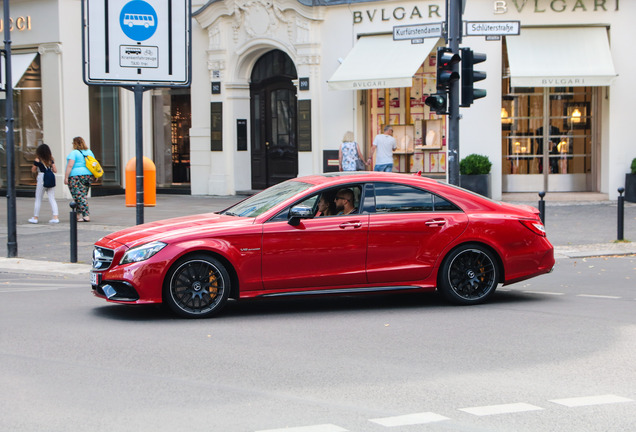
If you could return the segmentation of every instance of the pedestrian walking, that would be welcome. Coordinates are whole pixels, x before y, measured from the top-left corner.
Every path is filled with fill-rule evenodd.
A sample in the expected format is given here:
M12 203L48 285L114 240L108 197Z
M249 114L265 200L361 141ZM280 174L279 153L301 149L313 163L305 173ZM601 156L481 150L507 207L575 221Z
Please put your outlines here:
M93 175L86 166L85 156L94 156L93 152L90 150L82 137L75 137L73 140L73 150L67 157L67 164L65 173L64 182L68 186L76 205L77 222L90 222L90 213L87 198L90 186L94 179Z
M377 153L374 171L381 171L392 172L393 166L393 151L398 147L395 139L393 136L393 129L391 125L385 126L382 134L378 134L375 138L372 147L372 157Z
M36 174L36 184L34 213L33 217L28 220L29 223L37 224L39 221L39 215L42 199L46 191L52 212L52 219L49 220L49 223L55 224L59 223L59 216L58 207L55 198L55 174L57 170L50 148L47 144L41 144L36 149L36 157L33 163L32 169L32 173Z
M348 130L344 135L342 141L339 151L339 159L340 171L352 171L363 170L363 167L369 164L370 160L365 162L363 155L358 144L354 140L354 133Z

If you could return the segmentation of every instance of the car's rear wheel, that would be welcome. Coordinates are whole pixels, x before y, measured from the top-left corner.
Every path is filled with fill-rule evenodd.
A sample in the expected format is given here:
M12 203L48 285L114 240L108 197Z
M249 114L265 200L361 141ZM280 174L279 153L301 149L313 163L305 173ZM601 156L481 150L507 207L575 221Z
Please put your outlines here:
M231 284L229 275L223 264L213 257L203 254L197 254L188 256L178 261L168 274L164 284L164 299L172 311L183 317L192 318L203 318L212 316L218 313L227 302Z
M465 305L482 303L493 294L497 287L499 279L499 270L493 253L483 246L474 245L463 245L452 251L445 259L440 272L438 287L445 298L454 303Z

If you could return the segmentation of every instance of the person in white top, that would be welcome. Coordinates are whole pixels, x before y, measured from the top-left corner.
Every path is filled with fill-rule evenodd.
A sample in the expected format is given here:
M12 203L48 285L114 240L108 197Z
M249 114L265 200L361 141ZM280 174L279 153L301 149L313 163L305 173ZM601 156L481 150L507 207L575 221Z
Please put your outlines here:
M374 171L381 171L392 172L393 166L393 151L398 147L395 139L393 136L393 129L391 125L385 126L383 134L378 134L373 141L372 150L372 157L377 153Z

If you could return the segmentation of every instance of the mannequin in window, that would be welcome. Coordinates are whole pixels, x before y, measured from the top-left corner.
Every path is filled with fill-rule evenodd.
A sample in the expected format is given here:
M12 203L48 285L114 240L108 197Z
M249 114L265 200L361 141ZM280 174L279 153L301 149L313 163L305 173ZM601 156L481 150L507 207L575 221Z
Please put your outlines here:
M558 142L561 132L556 126L550 125L548 139L548 149L550 173L558 173L558 158L553 156L559 154L557 147ZM540 172L543 173L543 127L539 127L536 131L536 142L537 146L535 155L540 156Z

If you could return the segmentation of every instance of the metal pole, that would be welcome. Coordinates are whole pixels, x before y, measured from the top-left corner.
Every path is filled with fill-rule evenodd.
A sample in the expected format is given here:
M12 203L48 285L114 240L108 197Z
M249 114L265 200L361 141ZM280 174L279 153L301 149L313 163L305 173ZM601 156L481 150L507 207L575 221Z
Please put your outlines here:
M77 222L76 203L73 201L69 203L71 210L69 215L70 219L70 263L77 263Z
M540 199L539 203L538 203L540 215L540 219L545 226L545 203L544 198L546 194L545 191L541 191L538 195L539 195Z
M624 201L625 197L623 195L625 188L621 187L617 189L619 193L617 211L617 241L624 241Z
M142 108L144 87L140 85L135 85L134 88L135 112L135 125L136 147L136 222L138 225L144 223L144 193L143 160L143 145Z
M10 19L9 0L3 0L4 26L4 44L6 89L6 126L5 130L6 134L6 153L7 175L7 258L17 257L16 201L15 190L15 163L14 142L13 91L11 67L11 50Z
M459 114L460 81L458 80L450 84L449 93L449 107L448 158L448 175L449 183L455 185L459 185ZM459 46L461 39L462 0L449 0L447 4L448 13L447 14L448 19L447 24L448 39L449 47L453 53L459 53ZM460 64L456 64L452 70L456 72L460 72Z

